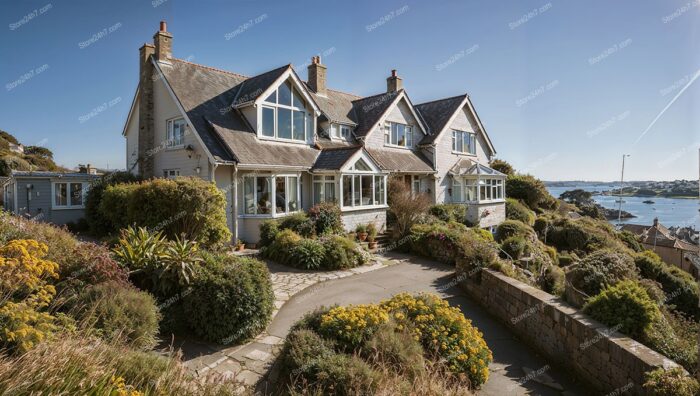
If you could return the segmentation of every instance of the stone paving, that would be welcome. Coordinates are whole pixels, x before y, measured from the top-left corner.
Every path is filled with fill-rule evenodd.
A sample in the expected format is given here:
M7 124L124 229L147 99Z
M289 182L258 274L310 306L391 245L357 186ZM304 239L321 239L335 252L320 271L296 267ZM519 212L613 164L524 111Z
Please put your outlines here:
M251 389L267 373L281 349L284 339L263 332L247 344L226 348L209 345L199 345L199 356L184 362L185 366L194 371L198 375L202 375L212 373L221 375L226 378L234 378ZM270 271L275 299L272 319L276 316L280 308L294 295L307 288L325 281L343 278L380 269L386 267L389 263L375 257L370 264L348 270L336 271L305 271L269 262L267 264ZM245 255L251 255L256 252L247 251Z

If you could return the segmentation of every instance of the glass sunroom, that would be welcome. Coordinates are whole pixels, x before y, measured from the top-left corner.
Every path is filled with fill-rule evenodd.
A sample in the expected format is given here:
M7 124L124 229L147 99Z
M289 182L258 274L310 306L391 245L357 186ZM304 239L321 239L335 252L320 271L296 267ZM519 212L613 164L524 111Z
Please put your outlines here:
M461 162L451 169L449 173L452 178L452 185L450 191L452 202L457 203L479 204L505 202L505 183L506 175L493 169L479 163Z
M332 172L327 171L313 176L313 194L314 204L322 202L337 202L343 211L354 210L386 208L387 196L387 173L380 170L366 154L360 153L361 155L354 156L339 170Z

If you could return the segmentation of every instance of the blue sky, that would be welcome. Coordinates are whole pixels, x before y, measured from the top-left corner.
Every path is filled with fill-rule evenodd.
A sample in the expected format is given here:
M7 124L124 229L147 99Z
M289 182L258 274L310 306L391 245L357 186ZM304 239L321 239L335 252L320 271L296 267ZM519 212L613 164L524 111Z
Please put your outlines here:
M384 91L390 69L397 69L414 104L468 92L498 151L498 156L546 180L617 180L623 152L629 154L625 179L654 180L698 177L698 148L700 144L700 81L690 84L641 139L640 135L700 70L700 0L616 1L342 1L211 1L153 0L108 2L47 0L5 1L0 2L0 128L14 134L25 144L43 144L54 151L57 162L70 167L88 162L100 167L125 167L125 143L121 133L138 79L138 47L151 40L161 18L167 20L175 56L210 66L252 75L289 63L300 66L299 75L306 77L305 62L319 52L328 68L329 87L366 96Z

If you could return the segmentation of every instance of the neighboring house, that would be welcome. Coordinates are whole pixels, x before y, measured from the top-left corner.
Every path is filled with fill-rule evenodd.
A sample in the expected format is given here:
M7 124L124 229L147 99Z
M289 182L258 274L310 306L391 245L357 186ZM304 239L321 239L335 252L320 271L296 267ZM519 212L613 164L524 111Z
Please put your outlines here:
M77 173L13 171L11 175L4 183L4 209L31 219L62 225L71 222L75 222L84 217L84 209L85 195L89 189L90 183L99 178L99 174Z
M655 218L651 226L632 224L625 224L620 228L624 231L628 231L640 237L644 248L651 250L658 254L664 262L676 266L693 275L696 279L700 279L698 268L692 263L697 261L697 257L700 253L700 248L696 245L681 240L673 236L668 228L659 223L658 218Z
M23 154L24 152L24 146L21 144L19 144L9 143L9 150L16 153Z
M227 194L227 221L235 237L252 243L259 239L259 224L264 220L308 209L317 202L334 201L341 207L345 226L349 230L359 223L374 222L380 230L386 227L388 177L399 175L416 192L426 192L437 203L462 203L469 206L468 220L483 227L495 226L505 219L504 175L486 167L495 151L467 95L419 105L412 104L395 70L388 79L386 92L374 96L362 97L330 89L326 85L327 68L314 56L308 68L308 81L302 81L290 64L250 77L184 61L172 56L172 36L161 21L161 28L154 36L154 45L144 44L140 49L140 81L123 130L126 141L127 168L132 172L147 177L197 176L214 182Z

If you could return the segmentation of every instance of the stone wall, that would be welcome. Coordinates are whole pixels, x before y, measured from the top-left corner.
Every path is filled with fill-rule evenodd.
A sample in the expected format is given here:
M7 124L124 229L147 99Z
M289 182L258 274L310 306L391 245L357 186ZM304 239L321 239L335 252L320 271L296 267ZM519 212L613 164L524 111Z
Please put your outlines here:
M583 380L602 393L615 392L619 394L646 394L642 388L645 373L657 367L671 368L679 365L669 359L637 342L589 318L554 296L495 271L483 270L479 279L461 280L460 286L472 297L503 322L523 340L542 353L553 363L573 371L577 377Z
M346 231L354 231L358 224L366 224L373 222L380 233L386 229L386 208L381 208L379 209L372 209L348 211L343 211L342 216L343 224Z

